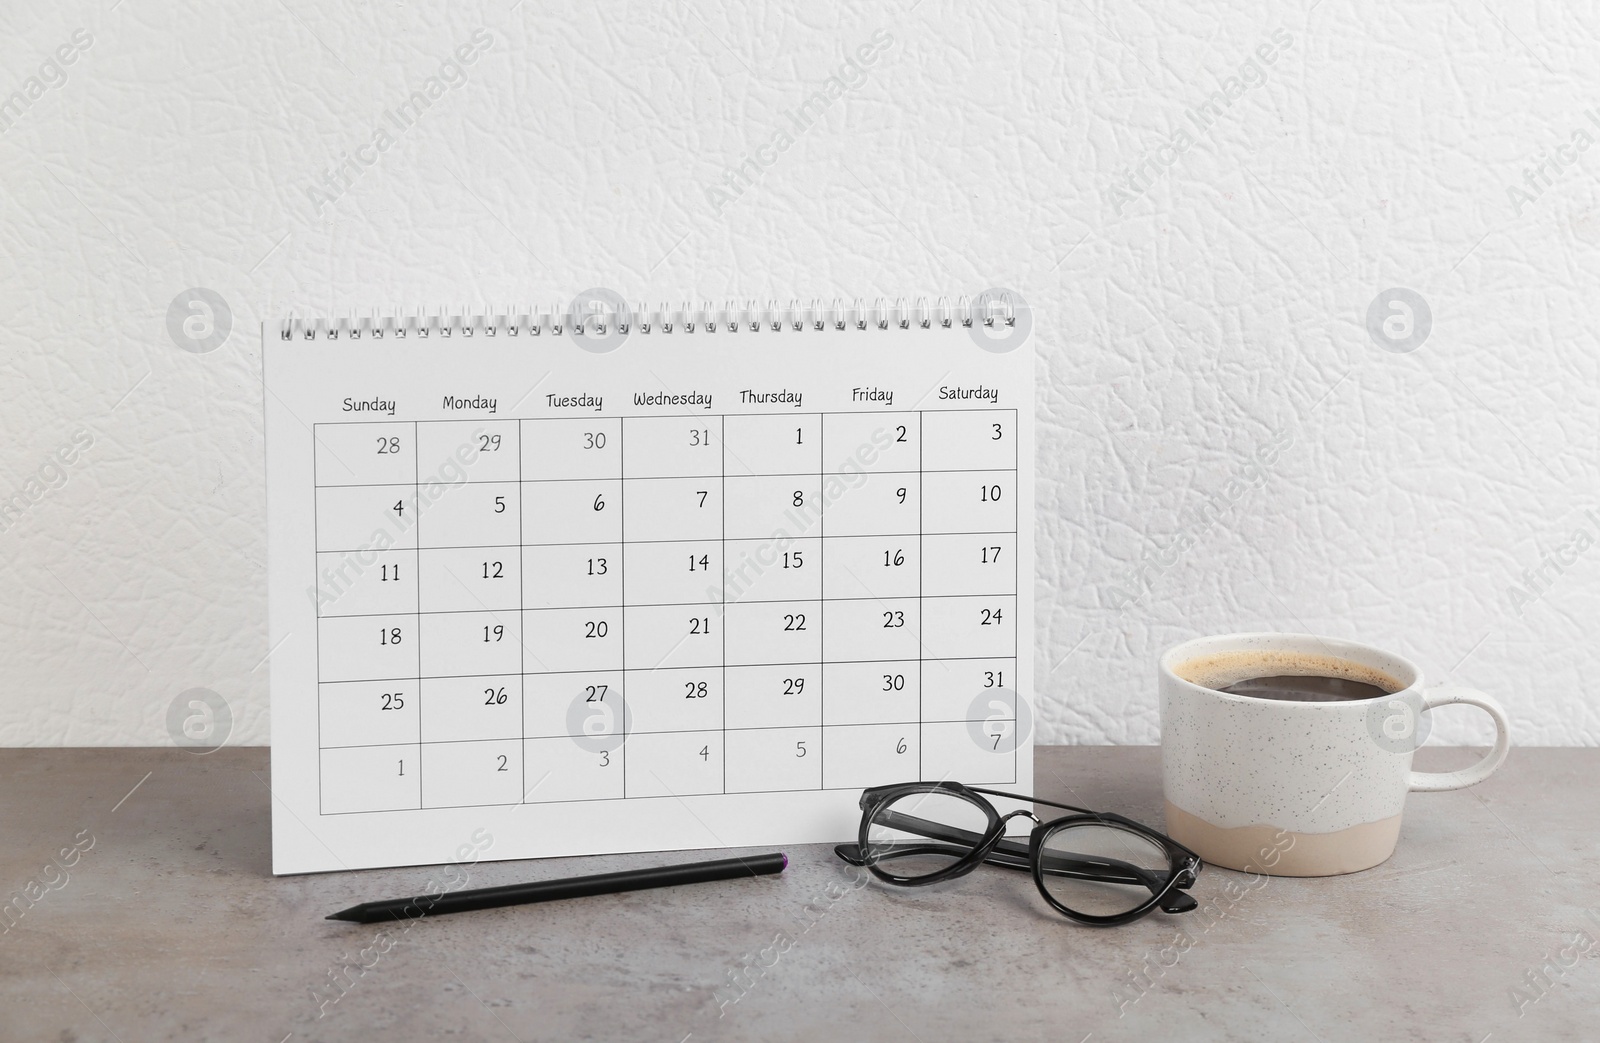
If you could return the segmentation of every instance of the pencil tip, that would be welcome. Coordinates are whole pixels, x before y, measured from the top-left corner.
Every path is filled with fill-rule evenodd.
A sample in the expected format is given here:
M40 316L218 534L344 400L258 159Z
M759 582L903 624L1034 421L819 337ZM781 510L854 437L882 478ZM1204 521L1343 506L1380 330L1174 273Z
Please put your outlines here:
M354 909L347 909L329 915L324 919L355 922L359 919Z

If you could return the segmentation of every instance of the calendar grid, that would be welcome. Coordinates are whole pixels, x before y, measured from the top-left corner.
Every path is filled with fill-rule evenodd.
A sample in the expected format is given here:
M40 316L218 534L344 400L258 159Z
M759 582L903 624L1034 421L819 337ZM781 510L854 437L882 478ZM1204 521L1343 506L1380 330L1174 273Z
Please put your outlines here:
M313 459L315 550L320 558L375 558L409 582L354 584L347 602L317 608L319 790L322 814L848 788L913 777L892 754L915 740L915 777L956 774L991 696L977 692L989 662L994 680L1015 673L1022 640L1015 627L1022 590L1016 505L1017 451L967 456L996 466L943 468L969 452L962 439L1015 420L1017 410L980 408L896 412L749 413L321 423L312 432L350 428L397 432L410 455L409 479L373 464L352 483L322 485ZM328 786L358 771L383 771L384 750L400 754L405 781L380 797L327 799ZM394 504L413 515L379 554L364 529L339 518L351 503ZM579 722L583 681L613 685L600 738ZM692 424L717 437L718 453L691 460L664 435ZM348 649L363 620L379 621L403 648L358 655ZM446 480L451 434L497 432ZM363 699L402 678L409 690L401 713L370 713ZM1010 586L974 566L992 545L1012 555ZM519 709L506 728L494 714L493 690L515 682ZM583 431L608 436L592 459L559 447ZM716 490L715 515L673 505L690 490ZM721 706L700 704L682 687L715 677ZM516 511L492 523L468 512L491 500ZM722 559L716 573L696 570L712 547ZM714 645L702 636L701 615L722 627ZM884 463L854 465L871 441ZM799 683L807 695L786 703L776 692ZM693 769L669 761L693 750L693 762L719 760ZM916 573L899 569L901 549L916 555ZM814 424L816 455L798 449ZM858 765L876 757L880 779ZM854 454L829 463L832 445ZM568 630L585 622L600 639ZM678 547L691 554L687 580ZM490 553L517 567L513 578ZM1015 783L1017 751L1006 758Z

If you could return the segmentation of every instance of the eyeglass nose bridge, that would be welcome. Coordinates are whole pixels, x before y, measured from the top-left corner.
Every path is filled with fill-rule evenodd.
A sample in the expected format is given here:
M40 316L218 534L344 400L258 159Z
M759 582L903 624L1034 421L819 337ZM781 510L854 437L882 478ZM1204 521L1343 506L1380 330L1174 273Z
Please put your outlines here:
M974 867L989 858L990 854L1007 838L1006 824L1015 817L1027 817L1037 826L1042 824L1040 819L1032 812L1027 810L1018 810L999 816L987 843L983 844L967 857L971 858L970 866Z

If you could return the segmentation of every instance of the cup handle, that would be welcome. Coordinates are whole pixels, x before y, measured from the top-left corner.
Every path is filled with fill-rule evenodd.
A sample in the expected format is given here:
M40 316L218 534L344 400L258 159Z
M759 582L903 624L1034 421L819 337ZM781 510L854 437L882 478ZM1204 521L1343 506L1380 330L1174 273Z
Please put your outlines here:
M1493 749L1476 764L1464 769L1447 772L1410 772L1408 784L1411 791L1449 791L1471 786L1486 780L1506 759L1510 746L1509 721L1501 705L1485 693L1461 686L1442 685L1426 690L1422 696L1422 712L1453 704L1466 704L1481 708L1491 716L1496 726L1496 737Z

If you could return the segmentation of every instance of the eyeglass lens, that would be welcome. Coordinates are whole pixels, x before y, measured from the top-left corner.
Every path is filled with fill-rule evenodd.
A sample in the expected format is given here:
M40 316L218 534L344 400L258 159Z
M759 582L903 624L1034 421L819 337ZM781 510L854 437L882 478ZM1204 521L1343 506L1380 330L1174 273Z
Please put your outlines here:
M1045 889L1056 901L1077 912L1093 916L1113 916L1127 913L1148 901L1165 886L1170 870L1170 860L1162 846L1146 836L1115 824L1086 823L1067 826L1048 834L1041 846L1039 861Z
M972 852L982 839L990 821L984 809L960 796L935 791L905 794L877 808L868 825L865 856L889 873L906 878L922 877L939 872Z

